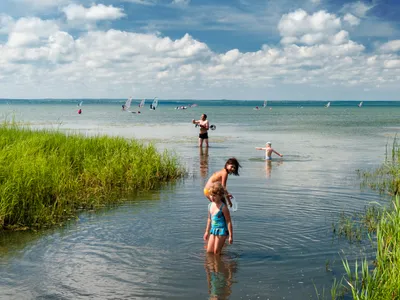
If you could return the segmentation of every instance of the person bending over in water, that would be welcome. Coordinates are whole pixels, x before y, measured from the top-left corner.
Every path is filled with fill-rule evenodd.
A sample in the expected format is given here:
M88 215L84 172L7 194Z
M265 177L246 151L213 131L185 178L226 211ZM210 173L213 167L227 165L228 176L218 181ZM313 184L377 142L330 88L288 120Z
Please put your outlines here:
M227 182L228 176L229 174L233 174L237 176L239 176L239 169L241 166L236 158L229 158L226 162L224 168L214 173L208 180L204 188L204 195L210 200L208 201L212 201L211 195L210 192L210 188L216 183L221 183L221 184L225 191L226 198L228 201L229 206L232 207L232 205L231 200L232 196L227 190L226 185L227 187Z
M271 146L271 142L267 142L265 148L261 147L256 147L256 150L265 150L265 160L272 160L272 153L274 153L281 157L283 157L283 155L274 150Z
M233 228L231 220L230 213L226 205L225 189L220 182L216 182L211 186L209 190L212 201L208 206L208 216L206 229L203 237L204 241L208 240L207 249L207 253L213 253L217 255L221 254L222 249L228 236L229 236L229 244L233 244Z
M208 139L209 121L207 119L207 115L203 113L200 120L194 120L193 118L192 123L195 124L196 124L201 127L200 128L199 139L199 144L198 142L199 147L202 147L203 143L203 140L205 140L206 147L208 147L209 146Z

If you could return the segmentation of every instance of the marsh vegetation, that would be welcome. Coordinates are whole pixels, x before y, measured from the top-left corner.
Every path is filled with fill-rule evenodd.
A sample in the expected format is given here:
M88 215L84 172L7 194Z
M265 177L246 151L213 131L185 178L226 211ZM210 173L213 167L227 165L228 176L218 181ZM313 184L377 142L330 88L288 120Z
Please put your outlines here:
M94 208L113 202L118 202L122 194L133 194L139 191L155 189L164 183L179 178L184 174L184 170L175 155L167 152L160 153L152 144L145 145L139 141L126 139L119 137L98 136L88 137L73 134L67 135L60 132L47 130L36 131L25 127L21 128L12 122L4 122L0 127L0 228L25 228L39 227L59 223L66 219L76 216L77 210L81 209Z

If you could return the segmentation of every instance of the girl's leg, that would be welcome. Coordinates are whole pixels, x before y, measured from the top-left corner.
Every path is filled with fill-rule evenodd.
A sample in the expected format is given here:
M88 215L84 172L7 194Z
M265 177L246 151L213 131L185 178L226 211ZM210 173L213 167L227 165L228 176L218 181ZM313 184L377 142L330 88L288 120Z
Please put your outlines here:
M214 249L214 254L221 254L222 249L225 243L227 236L215 236Z
M207 253L213 253L214 251L215 238L217 238L212 234L211 233L208 240L207 249Z

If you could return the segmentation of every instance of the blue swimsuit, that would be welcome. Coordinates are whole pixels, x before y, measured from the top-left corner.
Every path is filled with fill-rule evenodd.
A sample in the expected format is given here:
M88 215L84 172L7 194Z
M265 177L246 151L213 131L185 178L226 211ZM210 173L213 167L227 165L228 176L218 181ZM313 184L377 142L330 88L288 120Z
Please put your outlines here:
M216 235L219 236L225 236L229 235L225 218L223 213L222 210L225 204L222 203L222 204L219 210L216 214L212 215L211 214L210 210L211 206L211 202L208 207L209 213L210 213L211 223L211 227L210 234Z

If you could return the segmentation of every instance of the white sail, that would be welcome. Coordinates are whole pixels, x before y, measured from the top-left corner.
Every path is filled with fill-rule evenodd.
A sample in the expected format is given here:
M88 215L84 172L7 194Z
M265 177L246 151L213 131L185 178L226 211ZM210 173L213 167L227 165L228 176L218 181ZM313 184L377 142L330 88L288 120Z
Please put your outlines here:
M328 102L325 107L328 107L326 108L330 107L331 102Z
M129 109L131 105L132 97L130 97L130 98L126 100L124 107L124 110L128 110Z
M363 101L361 101L358 105L358 107L362 107L363 103Z
M83 101L81 101L78 105L78 107L81 107L83 105Z
M158 99L159 98L155 97L152 103L152 107L151 105L152 109L156 109L158 105Z
M263 105L264 109L267 105L267 100L265 100Z
M140 102L139 107L144 107L145 103L145 99L144 99Z

